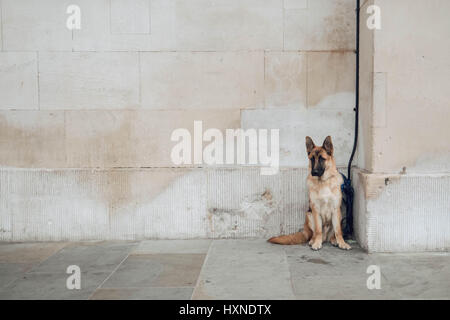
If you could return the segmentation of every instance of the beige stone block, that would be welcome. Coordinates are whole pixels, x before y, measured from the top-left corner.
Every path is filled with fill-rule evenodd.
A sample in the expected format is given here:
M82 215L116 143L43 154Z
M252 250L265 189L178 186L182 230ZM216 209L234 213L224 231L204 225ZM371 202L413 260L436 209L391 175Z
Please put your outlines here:
M353 50L355 46L355 1L351 0L314 0L308 2L308 7L295 5L289 0L286 6L285 17L284 50Z
M72 48L72 31L66 27L66 21L69 16L66 12L67 8L72 2L68 0L42 0L38 1L32 0L4 0L1 4L2 17L3 49L9 51L32 50L65 50L70 51Z
M134 10L127 5L127 10L120 10L121 17L115 14L114 4L111 8L109 0L79 0L79 4L83 9L82 29L74 30L73 45L75 51L103 51L107 50L122 51L136 50L145 51L176 50L202 51L223 50L261 50L266 49L281 50L283 46L283 13L282 0L259 1L253 0L221 0L217 1L207 0L182 1L176 0L150 0L150 34L143 34L129 33L136 30L140 32L147 29L141 11L137 18L133 18ZM123 22L130 19L136 19L131 25ZM113 12L112 21L110 21L110 8ZM122 33L117 35L116 30Z
M425 2L414 0L387 1L379 0L374 3L379 6L382 12L381 29L375 31L374 48L374 69L375 75L383 74L385 84L384 89L379 80L374 83L374 125L379 125L373 131L373 172L390 172L427 173L450 172L450 157L448 120L450 116L450 101L448 92L450 91L450 61L448 53L450 49L450 42L445 39L450 39L450 23L448 16L450 5L448 1L436 0ZM405 13L406 5L410 10Z
M331 135L334 143L336 165L343 166L347 165L353 144L354 120L354 112L349 110L335 109L258 109L256 110L243 110L241 120L243 129L255 128L256 129L279 129L279 157L280 167L308 167L308 162L305 144L305 136L311 136L317 145L321 145L326 136Z
M307 85L307 62L306 55L298 52L267 52L265 56L265 107L285 106L306 107Z
M0 55L0 109L38 109L38 84L37 61L37 54L34 52L2 52Z
M372 135L373 110L373 69L374 61L373 57L374 39L374 30L371 30L365 26L365 21L367 18L366 10L368 6L372 5L374 0L366 0L361 8L360 14L360 18L362 22L362 26L360 29L360 50L359 89L359 105L361 106L359 110L359 128L356 158L357 167L371 171L372 162L372 152L371 148L372 143L371 139Z
M224 53L218 52L149 52L141 54L142 104L143 108L153 109L206 108L235 108L258 107L263 106L264 74L264 52L228 52Z
M2 33L3 35L2 19L1 14L0 15L0 50L3 50L3 37Z
M284 8L287 9L307 9L308 5L308 0L284 0Z
M111 34L146 34L150 33L150 0L111 0L110 6L111 6L110 16L111 22Z
M378 128L386 126L386 114L387 108L386 104L387 88L387 77L386 73L373 73L373 110L372 114L373 118L373 126Z
M355 54L351 52L309 52L308 57L308 107L345 108L349 110L353 109L355 103L354 99L355 85Z
M305 9L291 9L289 10L285 9L284 18L284 45L283 43L284 50L310 50L311 45L310 44L308 32L308 16L309 12Z
M239 127L240 111L211 110L181 111L160 111L143 110L139 111L66 111L66 142L68 167L98 167L102 168L109 167L172 167L176 166L171 159L171 150L178 142L171 142L171 135L174 130L180 128L185 128L190 131L193 142L193 128L195 120L203 121L203 131L209 128L217 128L221 130Z
M137 13L135 9L129 5L130 1L121 0L120 4L126 8L117 12L115 11L120 9L114 6L110 8L110 0L78 0L79 5L83 8L82 28L79 30L74 30L73 39L73 46L75 51L141 51L164 50L174 50L176 37L176 19L175 0L154 0L148 1L150 7L149 10L145 9L145 14L142 12ZM147 26L145 16L149 11L149 26ZM144 6L144 1L132 0ZM130 19L133 23L129 24ZM112 12L112 21L110 19ZM137 14L137 18L133 15Z
M64 129L64 116L63 112L34 111L0 111L0 166L5 167L18 167L47 168L60 167L64 166L65 162Z
M404 0L396 1L376 0L375 4L381 8L381 29L375 31L374 43L375 47L374 53L375 57L374 72L388 72L395 73L409 78L412 84L419 86L424 96L442 99L448 97L445 85L448 81L442 81L448 74L450 60L447 53L450 49L450 44L447 40L450 36L450 21L447 16L450 9L450 2L443 0L433 0L426 2L418 0ZM425 75L435 77L436 81L421 81ZM415 88L405 86L405 90L415 91ZM411 10L405 13L405 6L410 6ZM411 96L412 100L417 98Z
M280 50L283 46L283 8L281 0L268 0L264 1L252 0L198 0L188 1L176 0L177 48L183 50L261 50L265 49Z
M86 52L82 53L76 52L48 52L39 54L40 109L116 109L137 108L139 104L139 68L138 53L126 52Z

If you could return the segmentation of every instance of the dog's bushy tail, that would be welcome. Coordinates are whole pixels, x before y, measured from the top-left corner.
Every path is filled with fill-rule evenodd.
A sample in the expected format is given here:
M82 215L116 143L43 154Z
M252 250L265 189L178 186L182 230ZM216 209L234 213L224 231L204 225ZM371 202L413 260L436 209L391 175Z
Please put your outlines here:
M284 235L268 239L268 242L276 244L286 245L290 245L301 244L305 243L310 239L312 235L309 231L310 230L305 230L305 229L301 231L293 234L288 235Z

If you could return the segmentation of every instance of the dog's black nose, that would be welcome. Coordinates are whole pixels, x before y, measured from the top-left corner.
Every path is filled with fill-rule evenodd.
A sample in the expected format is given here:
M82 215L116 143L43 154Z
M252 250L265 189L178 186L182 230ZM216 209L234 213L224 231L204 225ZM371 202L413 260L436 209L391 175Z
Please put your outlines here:
M313 170L311 171L311 175L314 176L320 177L324 174L324 170L317 169L319 170Z

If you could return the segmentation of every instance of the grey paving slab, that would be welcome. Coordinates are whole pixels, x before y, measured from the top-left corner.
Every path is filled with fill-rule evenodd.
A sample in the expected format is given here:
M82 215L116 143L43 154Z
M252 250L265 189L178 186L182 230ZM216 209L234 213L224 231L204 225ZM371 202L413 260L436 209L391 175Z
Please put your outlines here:
M354 244L352 244L352 250L342 250L327 243L325 243L320 251L313 251L308 245L295 245L283 247L286 253L292 276L323 276L346 275L366 275L367 267L372 264L372 261L366 252Z
M22 277L26 273L43 261L44 261L64 247L67 243L8 243L0 243L0 288L2 288L14 281Z
M297 299L308 300L324 299L327 300L364 300L387 299L400 299L399 295L387 285L382 283L381 289L368 290L366 283L368 275L366 276L344 276L322 276L300 277L293 277L292 281L294 287L294 291Z
M327 244L319 251L312 251L307 245L285 246L274 245L261 240L175 240L134 242L120 241L102 241L75 243L0 243L0 299L190 299L246 299L450 299L450 253L378 254L367 254L354 243L352 251L344 251ZM65 284L69 276L66 272L68 265L78 265L81 269L81 290L68 290ZM367 268L372 265L379 266L382 274L380 291L367 289Z
M149 287L147 288L119 288L103 289L99 289L94 293L90 299L95 300L167 300L186 300L190 299L192 294L193 288L191 287L176 288L158 287Z
M381 272L393 290L405 299L450 299L450 253L413 253L409 254L373 254L371 256L375 264L379 265Z
M87 242L73 243L69 244L53 255L35 268L30 271L32 273L53 273L66 272L68 266L73 265L79 266L82 272L111 272L130 252L136 245L136 242L128 242L124 241L120 242L108 241L102 241L98 242Z
M399 297L392 289L385 279L381 279L382 285L381 289L375 289L369 290L367 287L367 278L371 275L366 273L368 267L375 264L371 257L355 243L351 243L352 250L348 251L334 247L327 243L318 251L312 251L308 245L288 246L284 247L286 252L291 276L294 293L298 299L394 299Z
M18 299L23 300L34 299L38 300L81 299L88 299L89 297L107 277L109 273L105 272L89 272L87 273L82 273L80 278L81 282L81 289L77 290L78 289L68 290L66 284L67 278L71 275L63 273L28 273L23 276L9 285L0 290L0 300Z
M18 263L0 263L0 288L2 288L10 283L15 280L19 278L32 267L32 264Z
M195 287L205 255L201 254L155 254L153 255L130 255L103 285L102 288L116 288L139 287Z
M193 299L294 299L290 278L289 268L283 247L272 245L261 239L256 240L217 240L213 241L206 260L201 272L198 285L194 290Z
M206 254L208 250L212 240L205 239L207 240L197 239L199 240L150 240L142 241L132 252L132 254L150 254L169 253L174 254L178 253L189 254Z
M37 263L43 261L67 245L67 243L58 242L52 243L8 243L4 242L0 244L0 263Z

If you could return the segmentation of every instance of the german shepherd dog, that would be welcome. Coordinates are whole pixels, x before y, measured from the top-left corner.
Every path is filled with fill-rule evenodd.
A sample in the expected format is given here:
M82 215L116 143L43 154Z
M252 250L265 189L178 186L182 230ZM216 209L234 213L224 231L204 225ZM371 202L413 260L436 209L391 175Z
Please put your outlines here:
M309 160L309 172L307 180L307 184L309 191L309 202L310 208L306 214L304 226L302 231L289 235L274 237L268 240L270 243L289 245L300 244L308 242L313 250L321 250L323 241L330 241L332 245L337 246L342 249L348 250L352 248L343 240L341 225L341 207L342 199L341 186L343 182L343 178L337 170L333 154L334 153L332 141L330 135L325 139L322 146L316 146L311 138L307 135L306 140L306 148Z

